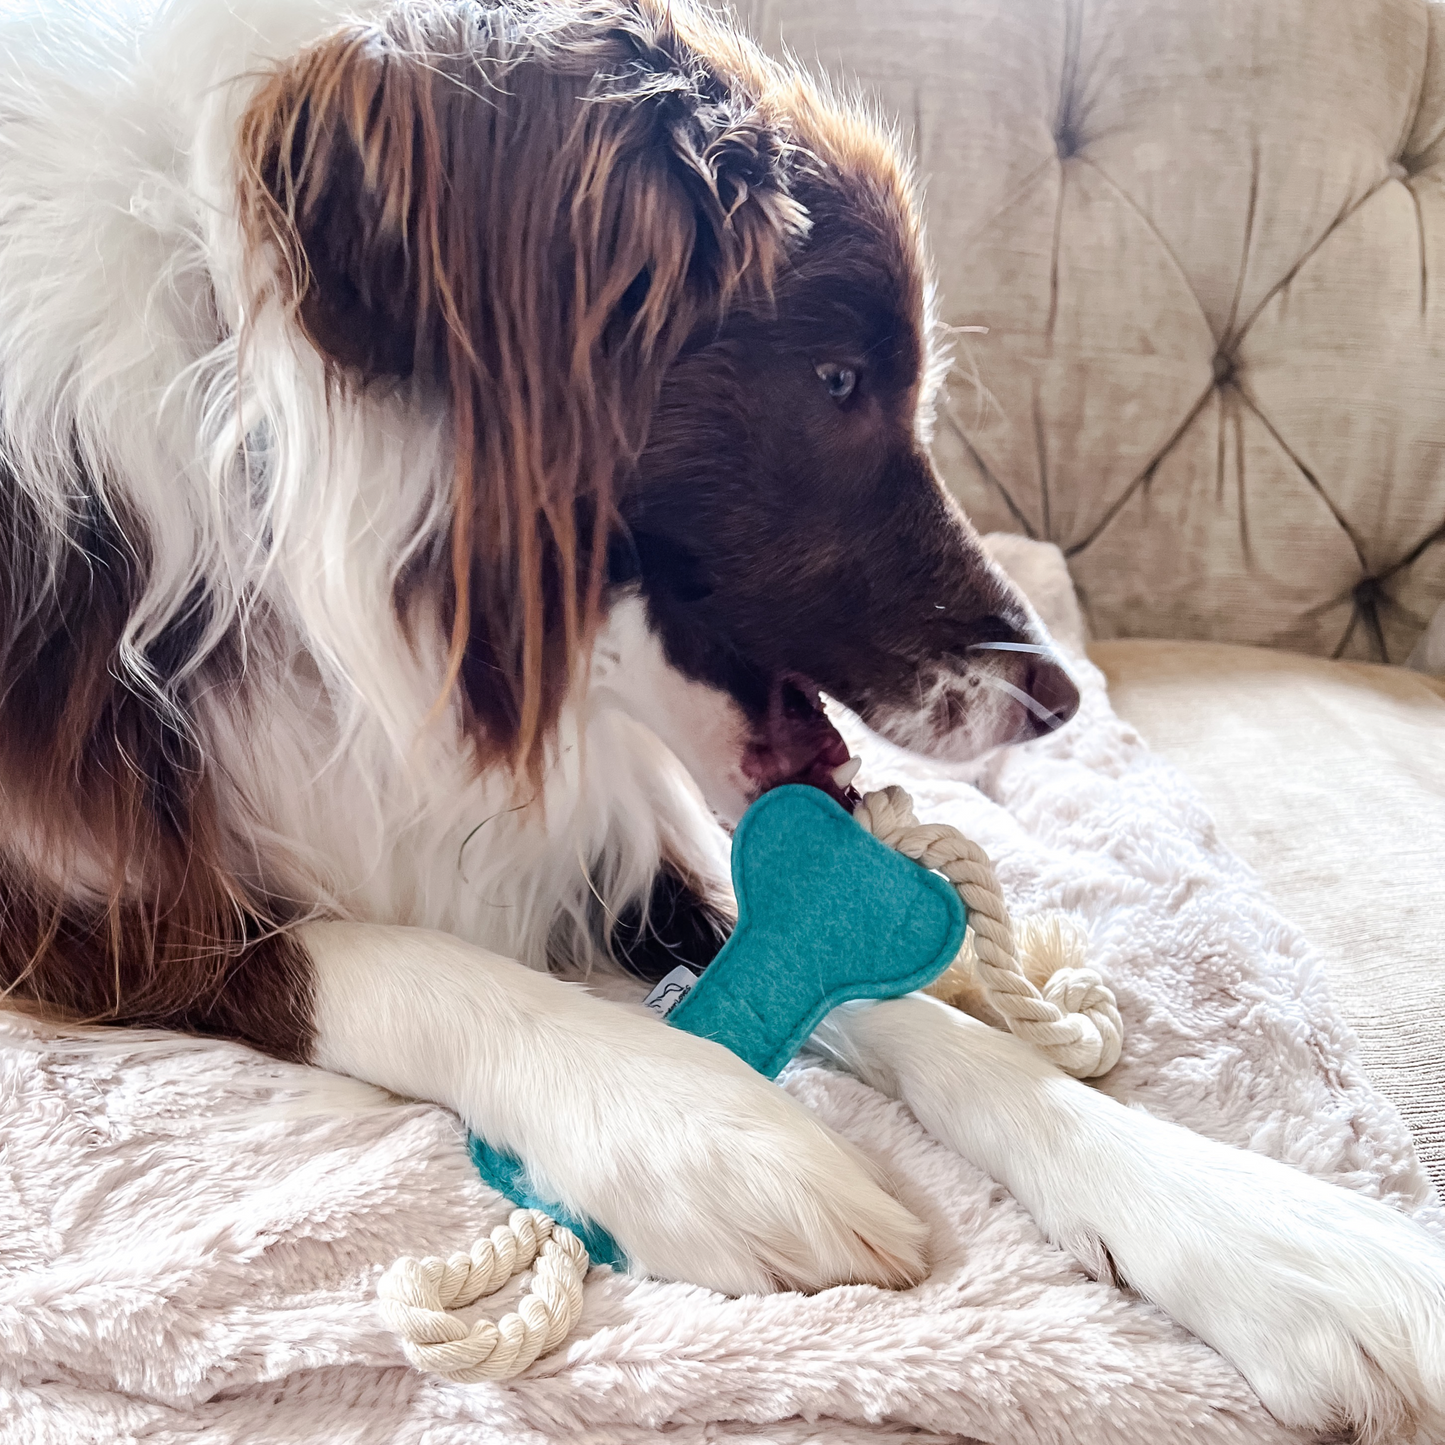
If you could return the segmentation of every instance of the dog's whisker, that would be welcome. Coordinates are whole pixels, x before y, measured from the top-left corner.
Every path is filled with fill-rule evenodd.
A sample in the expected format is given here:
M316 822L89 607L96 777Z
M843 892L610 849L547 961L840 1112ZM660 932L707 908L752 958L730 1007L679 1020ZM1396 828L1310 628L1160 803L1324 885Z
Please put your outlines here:
M971 652L983 650L1016 652L1043 655L1047 654L1050 650L1047 646L1034 644L1002 642L984 642L970 645L964 650Z
M1020 703L1037 718L1055 727L1060 725L1059 715L1046 707L1030 694L1008 681L982 672L980 676L985 684L1010 696Z

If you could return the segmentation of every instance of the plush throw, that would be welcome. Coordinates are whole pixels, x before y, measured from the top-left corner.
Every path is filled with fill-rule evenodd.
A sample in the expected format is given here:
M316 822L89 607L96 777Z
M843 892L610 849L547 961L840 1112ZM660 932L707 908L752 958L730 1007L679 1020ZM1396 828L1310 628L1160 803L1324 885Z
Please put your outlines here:
M0 1445L205 1441L210 1445L595 1445L988 1440L1020 1445L1298 1441L1268 1417L1235 1371L1150 1306L1087 1277L994 1182L927 1136L903 1107L820 1065L795 1064L782 1083L888 1170L902 1199L932 1228L933 1275L905 1294L855 1286L818 1295L728 1299L694 1288L593 1272L579 1331L564 1349L506 1386L445 1385L409 1370L373 1306L375 1278L396 1254L462 1247L506 1213L474 1174L456 1117L228 1045L160 1035L68 1036L0 1012ZM1217 1138L1265 1152L1445 1226L1399 1117L1365 1082L1314 955L1220 842L1191 788L1112 715L1099 674L1082 660L1083 711L1062 734L1003 756L970 783L856 735L868 788L896 780L913 792L920 818L948 819L989 849L1016 910L1074 909L1117 993L1128 1031L1123 1061L1102 1084L1112 1094ZM1073 637L1066 594L1050 605L1059 635ZM518 1281L487 1307L514 1300Z

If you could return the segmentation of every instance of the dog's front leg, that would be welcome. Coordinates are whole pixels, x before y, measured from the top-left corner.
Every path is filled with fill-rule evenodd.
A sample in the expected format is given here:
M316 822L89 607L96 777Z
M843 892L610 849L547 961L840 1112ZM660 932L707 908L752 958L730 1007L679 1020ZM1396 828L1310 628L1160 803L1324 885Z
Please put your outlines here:
M1221 1145L1119 1103L1058 1071L1024 1043L920 994L884 1003L845 1006L826 1018L817 1041L864 1080L908 1104L924 1127L1009 1188L1048 1235L1099 1274L1112 1262L1117 1274L1232 1361L1281 1421L1319 1429L1348 1423L1394 1440L1413 1423L1432 1441L1445 1425L1445 1249L1410 1220L1377 1202L1312 1178L1268 1158Z
M454 1109L473 1131L524 1160L541 1194L604 1226L641 1270L739 1293L867 1281L896 1287L922 1272L923 1227L883 1190L867 1162L798 1103L719 1045L661 1025L643 1010L612 1002L441 933L400 927L325 921L297 931L313 968L315 1063L407 1096L434 1101Z

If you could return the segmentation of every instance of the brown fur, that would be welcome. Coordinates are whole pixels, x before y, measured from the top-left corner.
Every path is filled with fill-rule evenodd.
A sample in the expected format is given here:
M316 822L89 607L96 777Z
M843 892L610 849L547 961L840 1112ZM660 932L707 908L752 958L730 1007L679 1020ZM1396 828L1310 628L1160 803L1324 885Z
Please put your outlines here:
M830 130L827 111L801 93L796 111L819 128L796 140L802 156L791 189L810 214L810 234L762 307L742 300L715 335L687 350L667 374L646 448L620 502L623 519L633 534L652 624L663 636L672 665L730 692L751 716L762 717L780 676L798 672L873 722L916 703L936 669L963 670L973 643L1026 640L1032 629L1018 595L989 564L975 534L935 474L916 425L927 352L924 261L910 179L895 154L845 119ZM857 372L857 390L842 404L832 401L812 371L820 363L842 363ZM1028 689L1027 662L1018 662L1018 683ZM936 732L948 732L960 719L943 717Z
M463 4L401 6L383 26L350 28L303 53L259 94L242 123L242 212L252 241L280 256L286 302L347 383L418 374L446 401L455 437L455 481L447 609L452 616L448 684L460 678L484 761L506 758L534 788L545 762L546 741L598 618L606 535L614 525L615 482L643 448L662 375L698 323L715 324L739 289L765 294L800 220L785 198L776 141L761 122L754 100L728 75L686 55L664 5L604 3L586 7L484 8Z
M83 508L55 575L27 588L38 524L17 483L0 465L7 581L0 635L0 772L8 818L26 844L0 867L0 988L8 1001L69 1021L161 1025L254 1040L285 1056L304 1057L310 1048L309 1005L302 966L270 908L229 871L207 762L190 731L186 712L197 685L235 689L234 653L223 647L187 682L176 676L191 659L191 633L200 631L202 601L149 650L154 689L125 685L119 655L123 628L144 576L146 559L134 526L108 510L78 453L72 465Z

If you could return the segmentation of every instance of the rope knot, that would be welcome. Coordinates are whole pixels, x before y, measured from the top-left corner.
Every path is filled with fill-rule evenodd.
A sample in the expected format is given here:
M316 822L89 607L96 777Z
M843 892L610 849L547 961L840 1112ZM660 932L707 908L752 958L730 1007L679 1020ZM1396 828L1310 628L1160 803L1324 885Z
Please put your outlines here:
M909 795L898 786L866 794L853 815L866 831L927 868L941 873L954 885L968 911L969 934L964 953L972 952L973 971L994 1009L1004 1018L1011 1032L1038 1048L1051 1062L1073 1076L1085 1078L1104 1074L1119 1061L1124 1031L1114 995L1097 972L1084 966L1087 940L1078 925L1056 913L1023 920L1017 940L993 865L984 850L947 824L919 824ZM1042 992L1032 979L1044 979Z
M539 1211L518 1208L486 1238L476 1242L468 1254L397 1259L378 1281L377 1294L386 1324L400 1336L406 1356L413 1365L463 1383L508 1379L518 1374L567 1337L581 1313L584 1278L589 1264L586 1249L574 1234ZM521 1297L516 1310L495 1322L483 1317L469 1326L448 1311L462 1308L493 1292L514 1275L530 1267L534 1269L530 1292Z
M865 795L854 810L853 817L868 832L894 848L898 847L898 841L908 830L917 826L917 820L912 810L912 800L904 789L894 784L883 789Z

